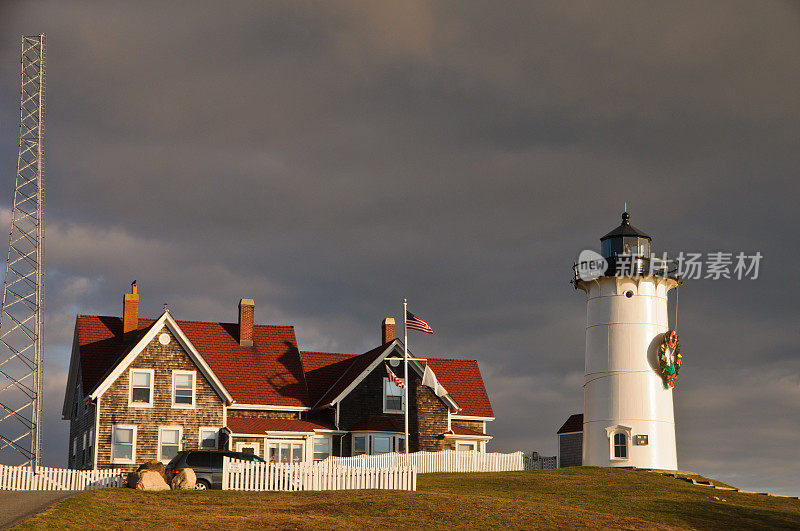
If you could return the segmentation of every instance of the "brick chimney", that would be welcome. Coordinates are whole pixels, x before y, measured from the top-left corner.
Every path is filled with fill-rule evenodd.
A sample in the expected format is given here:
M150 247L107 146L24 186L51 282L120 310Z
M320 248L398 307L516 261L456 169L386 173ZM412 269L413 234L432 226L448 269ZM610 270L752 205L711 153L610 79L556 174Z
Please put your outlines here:
M395 338L395 322L394 318L386 317L382 322L382 344L384 344L393 341Z
M127 293L124 295L123 306L123 336L137 329L139 325L138 309L139 307L139 298L136 280L134 280L131 286L131 293Z
M240 335L239 342L240 346L253 346L254 309L254 299L241 299L239 303L239 331Z

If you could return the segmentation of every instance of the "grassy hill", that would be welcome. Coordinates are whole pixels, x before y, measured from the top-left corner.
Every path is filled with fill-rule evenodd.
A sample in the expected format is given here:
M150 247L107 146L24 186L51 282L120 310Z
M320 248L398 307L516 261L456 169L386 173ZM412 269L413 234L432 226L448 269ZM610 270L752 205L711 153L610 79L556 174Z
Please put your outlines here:
M383 491L363 491L264 493L223 491L150 493L125 489L108 489L80 494L23 524L21 528L223 528L267 527L328 529L333 528L466 528L489 527L524 528L538 527L707 528L800 527L800 501L713 489L642 471L580 467L559 470L476 474L427 474L419 476L417 492Z

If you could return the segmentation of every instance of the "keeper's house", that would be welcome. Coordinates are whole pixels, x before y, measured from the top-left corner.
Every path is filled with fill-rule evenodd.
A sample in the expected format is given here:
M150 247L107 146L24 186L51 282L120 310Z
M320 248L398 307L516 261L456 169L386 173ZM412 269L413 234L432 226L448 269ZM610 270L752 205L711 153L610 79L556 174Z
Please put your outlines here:
M378 454L404 450L404 407L401 389L388 380L386 366L402 378L403 344L395 336L393 318L383 320L381 344L365 353L355 354L299 351L293 326L254 325L254 302L248 298L240 300L238 323L178 321L167 310L157 319L138 318L139 296L134 282L131 293L124 296L122 317L77 315L70 367L62 414L70 423L69 468L88 469L121 468L127 471L148 460L169 461L179 450L203 448L252 452L268 460L287 462L317 461L331 455ZM451 449L485 451L488 440L486 425L494 416L477 363L473 360L442 359L414 360L409 361L409 451ZM421 381L427 370L426 385Z

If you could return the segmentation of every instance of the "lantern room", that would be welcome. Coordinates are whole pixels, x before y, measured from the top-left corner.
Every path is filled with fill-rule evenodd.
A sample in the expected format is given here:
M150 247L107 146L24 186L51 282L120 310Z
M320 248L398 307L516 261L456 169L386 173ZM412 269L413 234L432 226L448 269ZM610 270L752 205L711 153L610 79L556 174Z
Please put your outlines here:
M609 262L609 274L615 270L618 255L630 256L635 268L640 271L646 270L649 265L651 253L651 237L630 224L630 216L628 212L623 212L621 224L601 238L601 254Z

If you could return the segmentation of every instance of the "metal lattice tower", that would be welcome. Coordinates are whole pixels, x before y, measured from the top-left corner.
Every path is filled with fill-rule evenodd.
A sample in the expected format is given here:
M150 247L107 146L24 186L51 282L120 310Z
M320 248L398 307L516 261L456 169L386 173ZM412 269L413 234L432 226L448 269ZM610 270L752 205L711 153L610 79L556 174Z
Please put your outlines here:
M0 462L21 458L22 463L6 463L36 466L40 465L42 433L41 424L42 409L44 290L44 149L45 65L45 35L22 36L21 71L20 138L17 172L11 218L10 239L0 320Z

